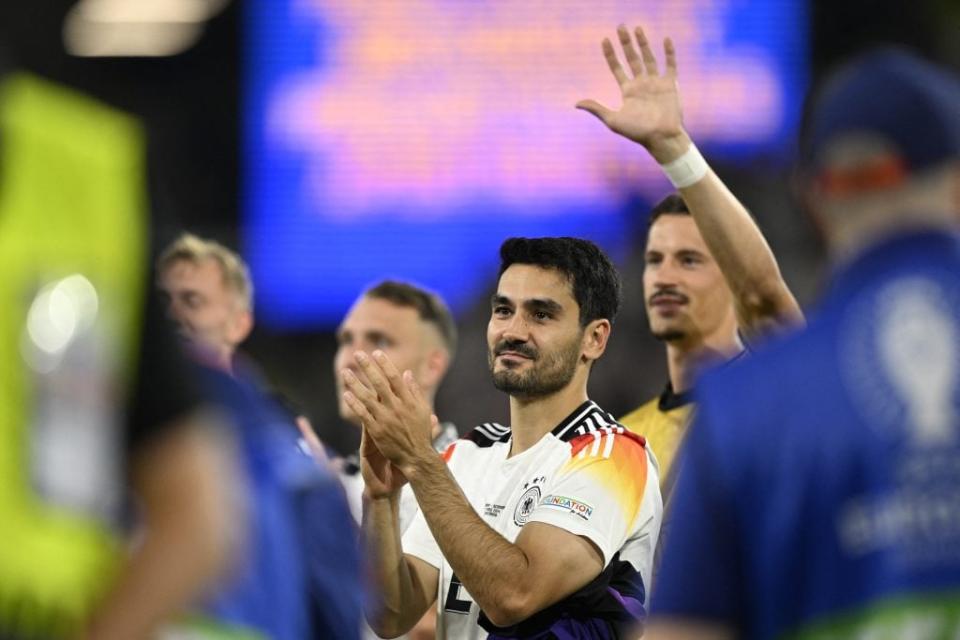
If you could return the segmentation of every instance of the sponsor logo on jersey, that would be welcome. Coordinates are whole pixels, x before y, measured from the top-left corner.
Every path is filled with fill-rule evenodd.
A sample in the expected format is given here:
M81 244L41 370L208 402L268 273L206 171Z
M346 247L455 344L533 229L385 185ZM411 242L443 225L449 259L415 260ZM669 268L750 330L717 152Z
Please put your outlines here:
M589 520L592 515L594 508L587 504L565 496L549 495L540 504L543 506L563 510L578 516L585 520Z
M514 512L514 521L516 525L521 527L525 525L538 503L541 495L541 491L538 485L528 487L525 492L521 495Z

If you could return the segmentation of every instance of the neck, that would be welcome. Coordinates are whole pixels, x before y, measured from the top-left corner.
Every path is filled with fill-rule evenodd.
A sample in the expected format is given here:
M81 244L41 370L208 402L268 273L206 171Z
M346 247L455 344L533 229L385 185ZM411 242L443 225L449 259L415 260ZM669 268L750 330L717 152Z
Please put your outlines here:
M914 218L904 213L899 213L900 219L881 220L881 224L860 224L854 223L837 226L831 235L828 242L831 261L838 267L852 262L869 248L897 236L912 232L931 231L954 231L960 221L960 215L947 212L936 213L919 215Z
M515 456L533 446L579 406L588 399L586 389L586 370L581 377L579 372L566 387L548 396L529 399L514 396L510 396L510 414L512 437L510 456Z
M667 343L667 362L669 379L674 393L680 393L690 390L693 386L699 372L706 366L732 358L743 350L743 345L737 333L733 329L703 340L698 340L694 345L680 341L672 341Z
M233 351L203 342L195 341L191 341L186 344L187 353L189 353L194 361L205 367L221 371L232 376L233 374Z
M960 222L960 163L953 162L923 172L913 177L902 187L863 194L855 197L824 199L819 206L819 216L824 225L832 261L837 265L851 261L869 247L882 242L895 235L926 230L954 230Z
M232 375L233 373L233 352L228 350L223 350L218 353L218 366L224 371Z

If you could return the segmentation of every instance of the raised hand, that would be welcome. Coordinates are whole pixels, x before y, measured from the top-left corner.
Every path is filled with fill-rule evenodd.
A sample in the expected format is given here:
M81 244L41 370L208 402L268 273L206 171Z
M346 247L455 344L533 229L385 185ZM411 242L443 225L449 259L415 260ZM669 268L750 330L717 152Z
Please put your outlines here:
M358 351L355 358L368 384L364 383L350 370L341 371L345 387L344 400L363 424L362 461L367 463L364 480L370 472L371 479L385 490L399 488L404 482L402 471L424 456L437 457L431 443L431 434L435 416L409 371L402 375L384 353L376 351L370 356Z
M610 40L604 37L602 49L608 65L621 90L623 104L619 110L613 110L594 100L581 100L575 106L591 113L613 131L642 145L662 164L677 158L684 152L689 144L689 139L683 127L680 100L676 81L677 73L676 56L672 41L668 38L664 41L665 73L661 76L657 61L642 28L637 27L635 33L638 55L631 34L622 24L617 30L620 43L630 71L625 71Z

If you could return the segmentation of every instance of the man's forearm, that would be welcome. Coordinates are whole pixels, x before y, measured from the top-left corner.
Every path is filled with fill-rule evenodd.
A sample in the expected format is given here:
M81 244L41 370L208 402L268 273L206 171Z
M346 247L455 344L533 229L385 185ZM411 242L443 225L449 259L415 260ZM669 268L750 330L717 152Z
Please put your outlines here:
M509 542L482 520L469 503L447 467L440 458L419 460L408 476L422 511L434 537L457 576L478 604L496 624L511 619L521 607L529 564L528 558L518 546Z
M379 597L367 607L366 616L372 628L381 636L389 637L402 634L409 630L422 615L427 604L422 603L421 590L417 588L402 549L399 530L399 493L389 498L364 499L362 527L362 534L371 559L370 565L373 571Z
M680 191L708 247L716 260L738 303L748 314L747 321L757 316L775 316L788 325L800 321L800 312L797 303L784 282L774 255L762 233L746 209L711 169L700 181Z
M711 253L715 259L734 295L742 327L749 335L755 327L762 330L765 325L790 325L802 322L802 317L798 304L784 282L774 255L761 231L747 210L712 170L708 169L705 176L693 184L679 190ZM662 164L675 159L693 143L685 134L650 152Z

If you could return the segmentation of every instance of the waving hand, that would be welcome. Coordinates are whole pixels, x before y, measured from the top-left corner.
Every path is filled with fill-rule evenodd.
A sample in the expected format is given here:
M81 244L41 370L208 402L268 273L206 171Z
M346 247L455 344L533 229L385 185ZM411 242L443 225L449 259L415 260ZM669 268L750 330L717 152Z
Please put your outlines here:
M664 40L665 68L662 75L643 28L637 27L633 36L623 24L618 29L618 36L629 70L624 69L610 40L605 38L602 43L602 49L608 65L621 90L623 104L619 110L614 110L594 100L582 100L575 106L593 114L613 131L646 147L658 162L668 162L683 153L689 144L689 139L683 127L680 100L677 84L677 68L675 50L670 38Z

